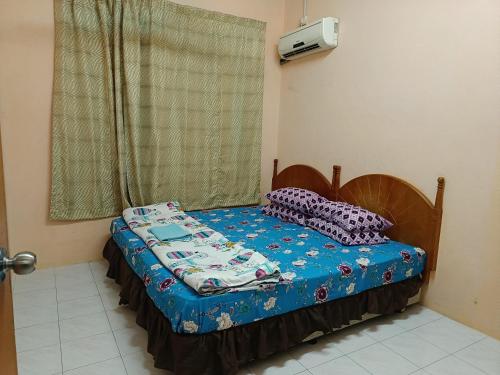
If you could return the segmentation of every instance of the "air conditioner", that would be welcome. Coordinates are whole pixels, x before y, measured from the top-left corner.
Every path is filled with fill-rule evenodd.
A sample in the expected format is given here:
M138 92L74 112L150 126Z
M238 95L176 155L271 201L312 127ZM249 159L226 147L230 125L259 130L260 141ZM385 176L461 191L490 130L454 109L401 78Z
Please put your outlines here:
M299 58L308 55L337 47L338 39L338 19L331 17L326 17L319 20L301 27L285 34L280 39L278 45L278 49L282 62Z

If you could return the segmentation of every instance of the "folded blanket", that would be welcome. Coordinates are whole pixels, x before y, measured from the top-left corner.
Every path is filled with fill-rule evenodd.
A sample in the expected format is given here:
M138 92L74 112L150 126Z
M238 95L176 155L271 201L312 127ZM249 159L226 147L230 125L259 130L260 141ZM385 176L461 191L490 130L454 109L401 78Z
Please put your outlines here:
M158 239L161 241L182 240L191 239L191 233L186 229L184 227L174 223L166 225L151 227L148 231L151 233Z
M123 217L132 231L142 238L163 265L197 292L202 295L207 295L232 291L255 289L265 285L279 282L280 272L279 267L255 250L245 248L239 244L231 242L221 234L200 223L179 209L177 202L168 202L142 207L128 208L123 211ZM158 239L154 234L159 228L169 224L176 224L192 235L192 240L186 241L175 239L167 241Z

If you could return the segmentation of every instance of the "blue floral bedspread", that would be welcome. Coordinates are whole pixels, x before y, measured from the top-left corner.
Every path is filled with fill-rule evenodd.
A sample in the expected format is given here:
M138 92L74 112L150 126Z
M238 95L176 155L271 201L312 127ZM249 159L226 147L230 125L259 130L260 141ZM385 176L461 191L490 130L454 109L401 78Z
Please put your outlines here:
M382 285L401 281L421 273L425 263L425 252L419 248L393 241L385 244L365 246L344 246L311 229L263 215L260 207L240 207L236 208L187 212L202 223L225 235L230 241L243 243L245 247L255 249L273 261L278 262L282 275L280 283L264 290L253 290L207 296L201 296L164 267L141 239L128 228L122 217L112 221L111 230L115 241L121 249L129 265L144 282L148 294L155 304L171 322L173 331L180 333L203 333L226 329L232 326L245 324L305 307L359 293Z

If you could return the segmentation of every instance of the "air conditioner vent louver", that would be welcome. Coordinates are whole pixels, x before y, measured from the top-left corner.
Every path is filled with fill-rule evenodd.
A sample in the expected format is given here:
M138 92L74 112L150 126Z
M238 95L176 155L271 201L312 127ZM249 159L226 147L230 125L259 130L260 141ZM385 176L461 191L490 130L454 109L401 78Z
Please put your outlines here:
M281 36L278 45L278 51L281 59L280 64L284 61L292 60L315 53L325 51L336 47L338 40L338 19L331 17L326 17L289 32Z
M318 48L320 48L319 44L315 43L317 44L310 45L294 51L284 54L283 57L287 58L295 55L300 54L304 52Z

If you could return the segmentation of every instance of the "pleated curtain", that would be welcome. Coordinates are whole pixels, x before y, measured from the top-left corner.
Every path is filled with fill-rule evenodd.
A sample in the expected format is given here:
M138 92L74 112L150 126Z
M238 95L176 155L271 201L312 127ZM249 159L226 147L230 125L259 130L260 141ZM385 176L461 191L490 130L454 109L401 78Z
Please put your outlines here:
M123 208L177 199L186 210L252 204L259 200L265 22L253 20L158 0L67 0L55 2L56 38L52 125L52 161L51 218L66 220L98 218L119 214Z

